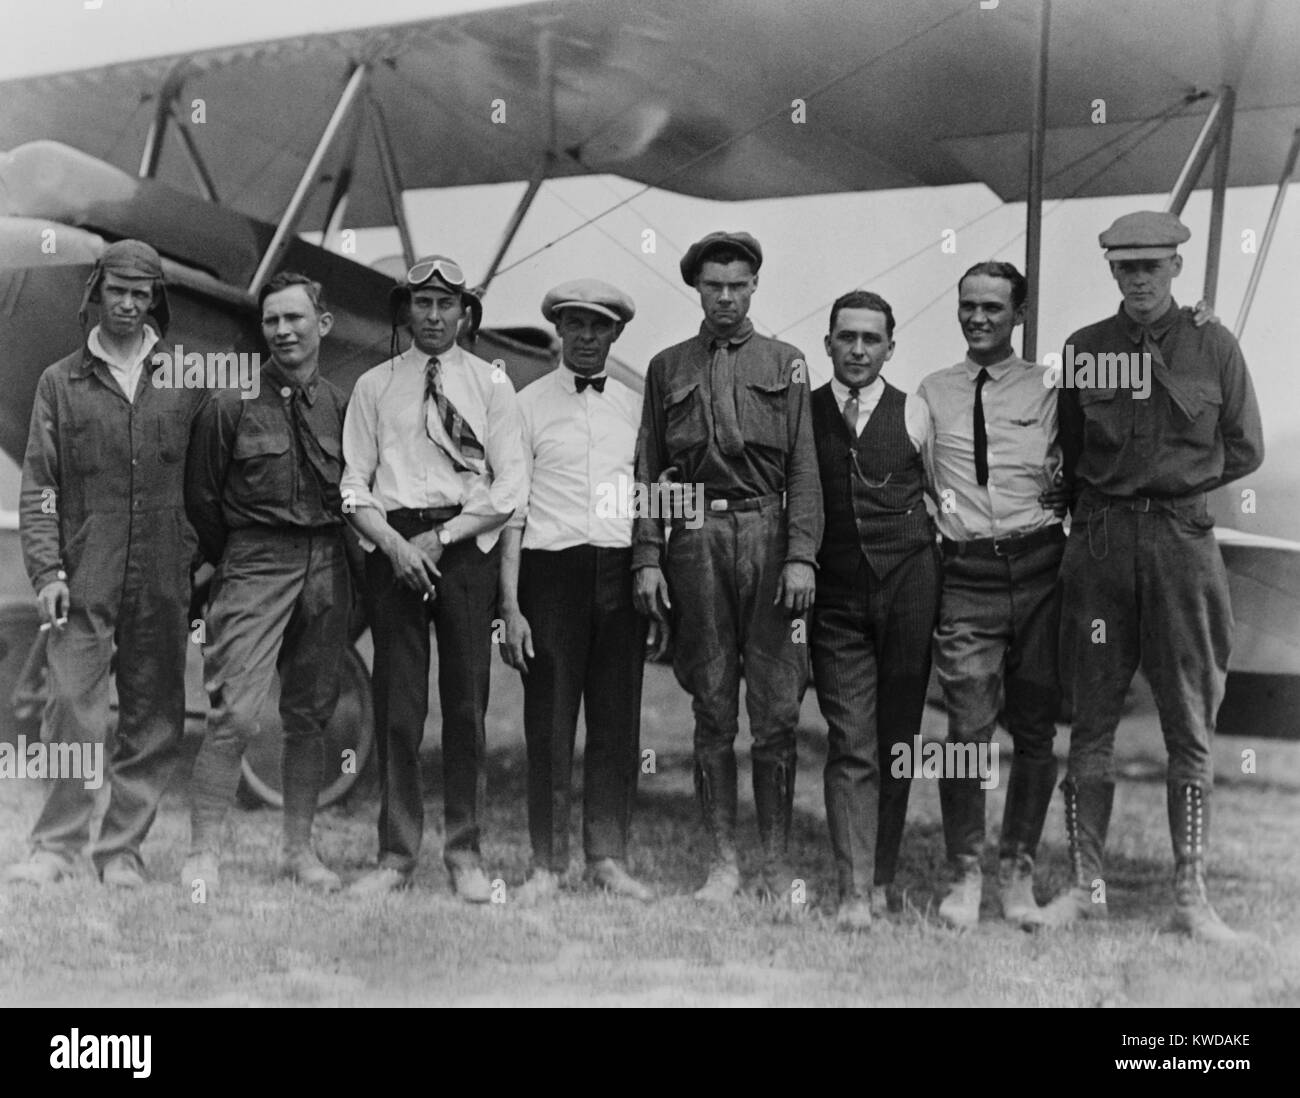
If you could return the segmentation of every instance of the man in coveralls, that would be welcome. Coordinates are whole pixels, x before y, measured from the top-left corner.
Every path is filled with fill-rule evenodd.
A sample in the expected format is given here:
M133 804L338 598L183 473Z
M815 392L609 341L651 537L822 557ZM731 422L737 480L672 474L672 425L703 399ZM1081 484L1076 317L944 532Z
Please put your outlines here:
M150 245L133 239L109 244L92 270L79 314L84 325L88 304L99 305L99 319L77 351L44 370L37 386L22 474L20 525L24 561L50 635L47 650L49 694L41 737L54 744L104 743L110 716L110 664L117 647L118 724L108 763L111 798L90 858L106 886L136 888L145 880L139 851L174 766L185 717L184 673L194 536L183 509L184 456L193 417L203 393L151 384L153 355L173 353L163 338L170 316L159 255ZM53 782L31 837L32 857L8 870L10 879L49 884L67 875L88 837L95 796L82 778L64 776Z
M261 720L277 670L281 681L279 712L284 726L282 874L307 887L328 892L341 888L340 878L320 862L311 845L312 822L326 767L323 733L337 702L340 664L347 644L351 590L339 489L345 395L319 374L320 345L333 324L319 284L297 273L280 272L259 293L262 332L272 357L263 367L257 397L245 400L239 390L219 390L201 412L190 447L186 487L187 506L205 558L216 565L207 624L205 683L211 702L206 735L193 768L190 855L181 874L186 889L202 879L207 899L219 885L219 861L225 821L238 784L243 751L261 730Z
M1143 211L1122 216L1098 238L1124 300L1115 315L1075 332L1067 342L1064 362L1095 366L1094 384L1062 385L1058 399L1065 474L1078 499L1062 567L1061 663L1074 704L1068 771L1063 787L1073 881L1045 911L1056 925L1106 913L1103 853L1114 793L1113 745L1124 697L1139 662L1154 693L1168 754L1167 807L1175 861L1173 930L1220 944L1237 939L1206 899L1204 858L1213 778L1211 751L1216 715L1223 698L1233 623L1226 575L1205 493L1255 471L1263 460L1262 422L1248 371L1236 339L1215 321L1198 328L1190 311L1178 308L1170 288L1183 263L1176 250L1191 234L1173 213ZM1100 376L1103 355L1132 363L1147 355L1146 392Z
M758 335L747 317L763 256L758 242L747 233L714 232L692 245L679 264L683 280L699 292L704 318L698 334L655 355L648 368L636 466L637 490L650 499L666 477L703 490L704 508L699 524L674 516L666 549L659 515L638 514L634 526L635 598L640 611L662 623L673 613L674 673L693 698L696 795L714 851L707 882L695 895L701 902L728 903L740 889L740 873L734 838L737 804L736 738L740 679L743 672L752 736L753 787L762 850L761 897L800 899L786 861L792 820L796 756L795 729L809 670L803 618L813 603L817 552L822 533L822 495L812 428L807 364L797 347Z

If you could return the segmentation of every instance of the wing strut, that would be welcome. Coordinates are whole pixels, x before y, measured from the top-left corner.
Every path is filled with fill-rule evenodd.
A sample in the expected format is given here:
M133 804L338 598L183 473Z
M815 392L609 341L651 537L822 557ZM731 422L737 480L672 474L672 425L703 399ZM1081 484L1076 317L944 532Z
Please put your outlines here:
M1212 181L1211 207L1204 286L1202 298L1212 310L1215 303L1221 251L1223 225L1235 103L1235 88L1224 85L1221 94L1223 105L1223 119L1216 141L1216 156Z
M138 174L138 178L153 178L156 174L168 122L172 115L172 104L183 86L188 60L183 59L171 67L162 82L157 93L153 116L146 138Z
M1025 317L1022 341L1022 357L1029 362L1036 361L1038 324L1038 292L1040 276L1044 155L1045 145L1046 105L1048 86L1048 55L1050 31L1051 0L1041 0L1039 21L1040 39L1034 75L1034 93L1028 174L1026 221L1026 278L1028 285L1028 307Z
M555 89L554 42L552 29L544 28L538 38L539 90L548 108L548 130L546 146L538 165L530 179L526 189L511 217L483 280L476 290L480 296L485 293L496 275L528 211L554 163L558 129Z
M280 259L297 227L307 200L315 184L321 165L344 125L367 79L369 68L367 64L360 64L353 70L315 149L304 170L296 189L278 223L271 241L254 274L249 286L249 294L256 295Z
M1212 201L1207 246L1203 299L1212 309L1215 300L1221 251L1222 229L1235 103L1235 88L1224 84L1210 110L1179 174L1165 206L1166 211L1180 215L1192 191L1202 174L1212 152L1217 153L1212 181Z
M386 119L376 98L368 95L367 100L372 129L379 152L379 163L391 213L399 234L404 260L408 270L414 263L416 258L410 229L404 210L401 178Z
M1266 261L1288 188L1300 151L1300 127L1294 133L1259 249L1254 261L1246 290L1235 325L1234 334L1237 339L1241 339L1263 269Z
M173 123L181 139L183 148L201 194L207 200L214 203L219 202L214 183L210 173L200 154L192 134L177 112L174 103L170 112Z

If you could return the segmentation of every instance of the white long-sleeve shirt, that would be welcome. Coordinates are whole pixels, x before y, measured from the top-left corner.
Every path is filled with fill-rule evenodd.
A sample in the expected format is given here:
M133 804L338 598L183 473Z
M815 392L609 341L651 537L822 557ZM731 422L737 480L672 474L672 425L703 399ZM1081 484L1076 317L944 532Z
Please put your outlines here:
M485 448L485 471L457 471L443 446L455 448L436 414L429 416L425 394L427 355L413 347L369 370L358 379L348 406L343 433L345 468L340 487L346 505L375 508L382 513L399 508L419 509L460 505L464 514L509 516L527 501L527 482L517 395L506 373L456 345L439 355L443 391ZM487 553L499 538L500 526L476 536L479 550ZM428 436L435 431L437 443Z

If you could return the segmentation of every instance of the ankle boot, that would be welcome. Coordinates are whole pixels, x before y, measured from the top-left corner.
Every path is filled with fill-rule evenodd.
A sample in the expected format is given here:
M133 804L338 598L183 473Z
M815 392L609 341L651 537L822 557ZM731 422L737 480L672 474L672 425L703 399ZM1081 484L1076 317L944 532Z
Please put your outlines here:
M762 864L758 891L761 898L771 901L787 899L791 891L793 877L788 858L790 838L792 828L795 764L793 760L776 762L754 759L753 764L753 787L761 848Z
M735 753L729 748L723 753L707 755L697 754L694 773L695 789L703 824L710 846L710 866L706 884L694 894L698 901L713 903L729 903L740 889L740 869L734 841L737 807L737 780Z
M1237 942L1241 936L1226 925L1211 906L1206 895L1204 872L1205 839L1209 826L1209 791L1193 783L1170 783L1167 787L1167 806L1176 865L1175 874L1175 907L1170 929L1186 934L1196 939L1223 945Z
M953 926L972 927L978 923L982 886L982 873L980 862L984 839L985 794L978 777L941 777L939 783L940 797L947 854L954 876L954 886L939 906L939 916Z
M1108 913L1102 875L1104 846L1113 803L1114 782L1104 779L1067 779L1061 785L1064 797L1072 880L1069 887L1041 911L1043 923L1049 926L1064 926L1083 918L1105 917Z
M1004 809L1000 846L999 889L1004 918L1023 926L1033 926L1042 923L1042 913L1033 896L1034 858L1045 818L1055 786L1057 767L1055 757L1039 760L1017 758L1013 760Z

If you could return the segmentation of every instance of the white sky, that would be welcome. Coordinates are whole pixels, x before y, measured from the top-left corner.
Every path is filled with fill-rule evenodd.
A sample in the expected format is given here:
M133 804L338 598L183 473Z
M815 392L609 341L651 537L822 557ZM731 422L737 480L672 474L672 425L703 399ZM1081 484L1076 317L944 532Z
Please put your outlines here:
M909 391L925 373L960 359L964 348L955 320L955 280L970 264L990 257L1010 260L1023 268L1023 205L1005 206L983 185L739 203L712 202L652 191L497 279L487 303L488 324L542 323L537 304L549 285L581 275L599 276L628 290L639 309L615 351L639 371L654 351L689 334L698 325L698 307L676 272L684 246L713 228L744 229L759 237L767 256L751 314L758 326L802 347L819 379L830 375L821 343L829 301L848 289L864 285L889 299L899 321L898 348L886 376ZM229 44L510 5L492 0L159 0L104 0L98 9L86 10L94 0L0 0L0 79ZM1119 300L1097 245L1097 234L1122 212L1163 205L1162 195L1047 203L1045 215L1039 351L1057 350L1070 331L1114 310ZM1289 197L1242 346L1254 375L1270 440L1300 441L1300 403L1294 399L1293 349L1300 345L1300 311L1295 304L1295 287L1300 284L1300 186ZM460 258L472 278L483 272L523 184L408 193L407 204L417 251L438 251ZM639 188L622 179L597 177L546 184L506 260L508 264ZM1227 203L1217 312L1232 326L1253 260L1239 245L1246 228L1262 236L1272 196L1272 187L1232 190ZM1209 192L1197 191L1183 214L1193 234L1174 293L1187 304L1201 295ZM372 230L359 233L357 258L367 262L398 251L395 232ZM940 252L942 230L958 229L956 254ZM649 227L657 233L657 253L641 255L642 232ZM1275 445L1269 467L1286 460Z

